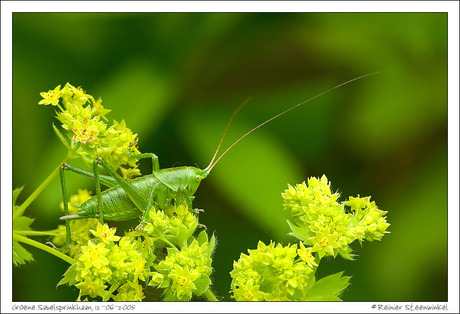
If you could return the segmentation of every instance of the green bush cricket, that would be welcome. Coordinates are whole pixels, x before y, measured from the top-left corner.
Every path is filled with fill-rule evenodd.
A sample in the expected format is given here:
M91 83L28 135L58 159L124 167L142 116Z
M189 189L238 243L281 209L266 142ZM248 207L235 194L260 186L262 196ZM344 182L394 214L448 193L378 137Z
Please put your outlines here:
M101 158L96 158L93 163L93 173L68 164L63 164L60 170L61 185L65 215L59 219L66 221L67 237L67 243L70 243L69 220L92 218L98 218L102 224L104 219L112 221L124 221L142 217L142 223L147 216L152 206L164 210L171 204L187 204L191 209L194 195L203 179L207 177L215 165L241 140L262 126L296 108L338 88L360 79L379 73L375 72L357 77L335 86L297 104L268 119L247 132L233 143L217 158L218 153L231 122L238 112L247 102L239 106L234 112L228 122L215 153L209 165L204 169L186 166L180 167L160 169L158 157L152 153L130 155L130 158L152 158L152 174L129 180L124 179ZM93 179L96 187L96 195L85 202L78 209L77 214L69 215L68 211L67 194L64 173L65 169ZM101 165L111 176L107 176L99 174ZM109 188L101 192L100 184L104 185Z

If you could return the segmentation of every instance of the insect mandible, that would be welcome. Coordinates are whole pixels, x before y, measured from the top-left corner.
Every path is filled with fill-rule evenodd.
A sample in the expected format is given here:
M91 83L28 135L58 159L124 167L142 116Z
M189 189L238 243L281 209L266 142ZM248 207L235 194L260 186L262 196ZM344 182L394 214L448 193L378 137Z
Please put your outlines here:
M60 170L60 176L65 215L59 219L66 221L67 243L70 243L70 233L69 220L92 218L98 218L102 224L104 219L114 221L123 221L142 217L141 225L152 207L164 210L171 204L187 204L191 209L194 195L203 179L207 177L213 168L238 142L259 128L275 119L300 106L333 90L357 80L379 73L375 72L354 78L328 89L289 108L263 122L247 132L233 143L217 158L217 155L232 120L238 112L246 103L239 106L234 112L228 122L212 160L206 168L202 169L186 166L160 169L158 158L155 154L149 153L132 155L128 157L141 159L152 158L152 174L129 180L124 179L101 158L96 158L93 163L93 173L69 164L63 164ZM69 215L68 210L67 195L64 172L66 169L93 179L96 187L96 195L79 206L77 214ZM99 174L101 165L111 176ZM101 183L109 188L101 192Z

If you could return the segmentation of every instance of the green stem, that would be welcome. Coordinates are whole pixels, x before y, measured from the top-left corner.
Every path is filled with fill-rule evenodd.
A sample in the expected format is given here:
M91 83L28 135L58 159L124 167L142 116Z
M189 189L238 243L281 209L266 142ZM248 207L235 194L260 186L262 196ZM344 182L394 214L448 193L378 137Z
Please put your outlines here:
M51 173L40 185L26 200L14 213L13 216L13 220L17 219L18 217L22 216L25 210L36 198L48 185L54 178L57 175L62 164L66 162L69 159L70 153L59 165L58 167L54 169Z
M61 235L57 233L52 231L43 231L25 230L14 230L14 233L19 235L32 236L58 236Z
M319 253L316 253L314 261L317 265L317 266L313 268L313 276L315 275L317 270L319 267L321 259L319 256Z
M209 301L218 301L218 300L214 295L210 289L208 287L208 289L204 294L204 295L207 299Z
M173 248L177 249L175 245L169 241L164 237L161 237L163 238L159 238L162 240L172 248Z
M47 252L67 262L72 265L76 262L74 259L62 253L57 250L45 245L41 243L23 236L18 234L13 234L13 239L18 241L19 242L25 243L30 245Z

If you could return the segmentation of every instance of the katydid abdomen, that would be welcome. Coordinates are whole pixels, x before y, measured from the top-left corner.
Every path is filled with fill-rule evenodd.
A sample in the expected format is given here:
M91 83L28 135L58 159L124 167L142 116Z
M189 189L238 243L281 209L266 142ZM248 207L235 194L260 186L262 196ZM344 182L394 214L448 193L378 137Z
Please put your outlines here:
M124 221L136 218L138 218L142 213L129 198L128 196L121 186L116 186L106 190L101 193L101 210L103 211L104 219L111 221ZM70 215L68 219L93 218L98 218L97 201L97 197L92 197L92 198L83 203L78 210L77 215ZM158 181L150 176L146 176L130 181L142 194L148 195L150 181Z

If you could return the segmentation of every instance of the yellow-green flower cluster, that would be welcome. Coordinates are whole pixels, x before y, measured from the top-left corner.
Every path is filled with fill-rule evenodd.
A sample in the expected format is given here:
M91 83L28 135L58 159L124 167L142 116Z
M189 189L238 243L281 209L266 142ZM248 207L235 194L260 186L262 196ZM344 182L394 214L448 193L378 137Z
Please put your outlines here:
M198 225L198 218L189 210L187 206L182 204L180 205L171 205L166 211L156 210L152 208L147 219L144 227L144 231L155 239L159 239L181 247L185 245L187 240L193 233L196 229Z
M77 287L80 291L78 301L83 296L88 296L93 299L101 299L105 301L112 299L116 301L142 301L144 295L140 281L147 281L149 269L146 266L146 261L142 253L143 246L140 240L133 237L125 236L121 238L115 235L116 228L109 229L107 224L104 225L98 224L96 230L90 230L95 238L88 240L87 244L81 247L80 252L74 258L78 261L69 268L60 284L68 283Z
M232 278L231 289L232 297L237 301L301 301L305 299L310 283L313 283L311 276L314 276L313 267L317 266L311 254L310 249L305 248L302 244L298 250L297 244L283 246L280 244L271 243L267 246L263 242L259 242L256 250L248 250L249 255L241 254L240 259L234 263L232 272L230 273Z
M140 174L136 164L137 160L133 158L129 158L129 154L138 154L140 153L136 147L137 141L137 134L133 134L124 121L118 122L114 120L110 127L106 125L107 118L104 116L111 111L104 108L101 99L95 100L93 96L86 94L84 90L80 87L77 88L68 83L61 90L61 84L54 89L40 94L43 98L39 104L56 106L59 110L56 117L62 124L62 126L70 140L70 144L62 137L59 131L55 130L68 148L87 162L91 162L97 157L101 157L109 163L115 170L120 169L124 177L127 178Z
M165 259L155 266L156 272L152 272L152 279L149 283L150 286L154 286L165 289L164 296L164 301L189 301L193 295L199 296L205 293L209 288L211 281L209 277L212 272L211 264L212 262L211 255L215 245L215 239L213 235L209 241L205 231L202 231L199 236L188 245L183 247L179 250L175 248L168 248L168 253Z
M192 236L198 225L198 220L194 213L190 211L186 205L171 205L166 212L152 208L149 217L134 230L126 232L123 238L115 235L116 228L110 229L107 224L102 225L94 219L95 223L91 222L92 228L84 227L88 220L81 220L71 221L71 227L72 237L71 248L72 255L76 261L66 272L60 284L67 284L76 286L80 291L78 299L126 301L142 301L145 297L143 288L148 284L164 290L164 300L190 300L193 295L199 296L206 293L211 283L210 276L212 271L211 264L211 256L215 243L214 236L209 240L204 230L196 238ZM85 190L79 190L79 194L72 196L69 205L80 204L90 197L89 193ZM55 238L55 243L63 245L65 241L65 229L63 225L58 231L63 234ZM74 206L68 206L74 210Z
M345 258L352 259L351 251L349 244L358 239L361 243L363 239L370 241L381 239L389 225L384 216L386 212L378 209L374 202L370 202L370 198L351 197L349 201L341 203L337 202L339 195L331 193L330 183L324 174L321 179L312 177L308 181L308 185L304 182L293 187L289 185L287 190L282 195L284 202L284 209L291 214L291 218L288 222L292 230L291 235L295 236L311 247L312 252L317 252L319 257L340 255ZM345 212L345 206L351 206L351 213Z

